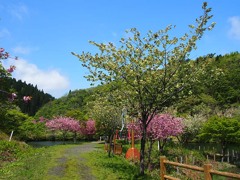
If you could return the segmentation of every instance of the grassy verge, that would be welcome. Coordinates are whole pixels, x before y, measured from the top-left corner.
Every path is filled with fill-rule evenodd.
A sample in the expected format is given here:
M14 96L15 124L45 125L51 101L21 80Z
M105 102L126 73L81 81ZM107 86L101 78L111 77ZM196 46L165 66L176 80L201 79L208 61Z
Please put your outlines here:
M12 141L11 142L0 140L0 179L19 180L49 180L60 179L64 180L73 179L80 179L89 175L90 178L93 173L97 180L116 180L120 179L129 180L131 179L136 180L160 179L159 176L160 171L159 167L155 167L151 172L146 171L146 175L143 177L139 177L139 164L131 162L125 159L124 155L119 156L115 155L111 157L108 157L108 153L104 152L103 148L103 144L98 144L96 150L89 152L83 148L83 152L77 149L83 146L73 145L60 145L44 148L32 148L24 143ZM171 148L167 148L165 153L170 161L175 159L173 158L182 155L189 155L189 157L194 156L196 161L200 167L205 161L204 157L198 152L186 150L176 146ZM223 170L229 172L235 172L234 167L227 164L214 162L214 169ZM159 154L155 153L153 158L159 166ZM169 170L169 175L173 173L176 177L180 174L174 174L176 169L172 168L167 170ZM181 176L181 180L187 177L185 176ZM124 147L124 152L129 146Z
M43 148L33 148L25 144L25 145L19 142L0 141L0 153L5 154L5 156L1 156L0 167L1 167L0 172L0 179L10 179L27 180L31 179L36 180L40 180L44 179L48 176L48 172L50 168L55 166L57 162L56 163L55 159L61 156L63 152L69 146L58 146Z
M155 179L159 179L159 176L152 176L148 173L143 177L139 175L139 165L134 163L127 160L122 156L115 155L111 157L108 157L108 153L103 151L103 147L102 145L101 149L88 153L87 153L80 155L86 159L86 165L92 169L92 172L96 178L96 179L101 180L116 180L120 179L129 180L133 179L134 180L146 180L150 179L154 180Z
M0 179L16 179L20 180L35 179L40 179L39 176L44 175L46 172L48 159L49 155L48 154L49 152L42 148L40 149L34 149L29 147L25 149L25 150L17 152L16 154L9 155L9 157L15 157L8 161L4 161L4 163L2 163L2 167L0 170Z

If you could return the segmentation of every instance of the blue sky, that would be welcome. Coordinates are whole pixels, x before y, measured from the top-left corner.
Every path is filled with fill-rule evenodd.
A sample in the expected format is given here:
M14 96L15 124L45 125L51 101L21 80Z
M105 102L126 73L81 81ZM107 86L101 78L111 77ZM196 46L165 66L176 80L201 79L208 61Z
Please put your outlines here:
M149 30L156 31L162 29L171 24L177 26L173 31L178 37L188 31L188 24L194 24L196 18L202 15L202 0L105 0L0 0L0 46L14 56L19 56L19 61L10 60L4 65L15 64L17 69L13 75L16 79L20 79L34 85L57 98L67 94L69 90L84 89L90 87L90 83L83 76L88 74L87 70L82 67L80 62L71 52L80 53L83 51L95 52L95 48L89 44L89 40L106 43L111 42L118 44L120 38L126 36L125 30L135 27L144 35ZM198 43L198 49L190 55L192 59L209 53L224 54L232 52L239 51L240 45L240 0L234 0L229 1L223 0L208 0L208 6L212 8L212 13L214 16L211 21L217 22L216 26L212 31L205 33L204 37Z

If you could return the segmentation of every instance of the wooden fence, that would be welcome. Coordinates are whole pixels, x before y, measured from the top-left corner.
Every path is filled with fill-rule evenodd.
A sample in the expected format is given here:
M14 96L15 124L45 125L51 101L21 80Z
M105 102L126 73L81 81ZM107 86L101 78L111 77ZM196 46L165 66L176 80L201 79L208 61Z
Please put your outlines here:
M198 145L198 150L201 151L202 151L206 154L206 158L209 159L213 159L215 161L224 162L233 163L239 161L240 153L238 150L230 149L232 150L227 149L225 153L222 152L224 152L223 148L220 152L220 149L217 153L217 149L215 147L209 148L211 147L199 146ZM213 153L209 154L208 151L212 151L211 150L216 153ZM195 149L197 148L192 148Z
M114 154L117 155L121 155L122 153L122 144L120 143L116 144L112 144L112 149L111 149ZM104 145L104 149L107 153L108 149L109 151L110 145L109 143L105 143Z
M210 164L204 164L203 167L201 167L185 164L180 163L167 160L168 159L164 156L161 156L160 159L160 174L161 180L166 180L164 179L171 180L179 180L181 179L177 178L167 175L166 166L166 164L170 165L184 168L189 169L194 171L198 171L204 173L204 179L207 180L212 180L212 175L216 175L228 177L233 178L240 179L240 174L229 173L227 172L223 172L215 170L212 169L212 165Z

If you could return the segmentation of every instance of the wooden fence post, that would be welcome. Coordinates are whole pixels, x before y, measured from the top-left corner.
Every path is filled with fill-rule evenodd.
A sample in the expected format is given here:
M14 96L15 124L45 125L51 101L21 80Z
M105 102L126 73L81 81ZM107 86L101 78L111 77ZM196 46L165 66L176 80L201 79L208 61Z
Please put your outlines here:
M179 173L179 167L178 166L176 167L177 173ZM175 161L176 162L178 162L178 158L176 156Z
M164 161L168 159L164 156L160 156L160 174L161 180L164 180L164 176L166 173L166 168L164 164Z
M212 165L210 164L204 164L203 169L204 167L204 174L205 180L212 180L212 177L210 172L212 168Z

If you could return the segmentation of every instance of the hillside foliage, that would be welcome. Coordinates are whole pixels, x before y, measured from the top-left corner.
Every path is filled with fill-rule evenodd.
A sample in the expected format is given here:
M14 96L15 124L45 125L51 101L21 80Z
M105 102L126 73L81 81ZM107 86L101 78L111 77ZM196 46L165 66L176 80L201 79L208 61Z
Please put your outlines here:
M21 80L16 80L15 78L11 78L7 80L7 81L9 89L11 89L17 92L17 96L24 97L22 96L27 95L33 97L30 99L32 100L27 103L24 103L26 102L20 100L16 100L14 103L20 108L22 112L27 114L31 116L34 116L39 109L44 105L50 101L53 101L55 98L49 94L44 92L43 90L38 90L40 89L36 86L38 85L27 84L26 82L22 82Z
M105 99L105 101L111 101L111 94L116 93L109 84L105 85L101 85L87 89L83 89L71 91L66 95L55 100L51 95L43 93L44 92L36 89L38 88L21 81L17 81L13 79L11 87L18 90L18 94L31 94L33 97L30 104L25 104L20 101L13 102L1 101L1 107L0 111L1 117L1 122L0 129L8 134L15 129L15 135L19 135L21 137L33 139L42 136L43 127L39 125L34 125L32 121L41 117L48 119L50 119L56 116L66 116L74 118L80 121L85 121L101 112L105 108L100 106L98 112L94 110L101 101L100 97ZM214 115L239 116L237 109L239 109L240 93L240 80L239 76L240 68L240 53L236 52L233 52L228 54L222 55L209 54L205 56L199 57L194 61L204 60L209 62L208 68L206 73L192 89L192 95L186 98L182 98L173 105L171 113L174 113L181 117L185 118L189 128L185 130L185 134L182 135L182 141L194 140L199 131L201 126L194 130L193 127L198 127L190 124L192 123L199 124L192 121L200 121L204 123L205 119ZM213 70L219 72L221 76L211 76ZM112 101L108 106L113 107L115 106ZM105 131L96 133L103 136L104 132ZM121 120L117 127L121 129ZM122 107L118 105L120 113ZM10 84L11 83L7 83L3 85Z

